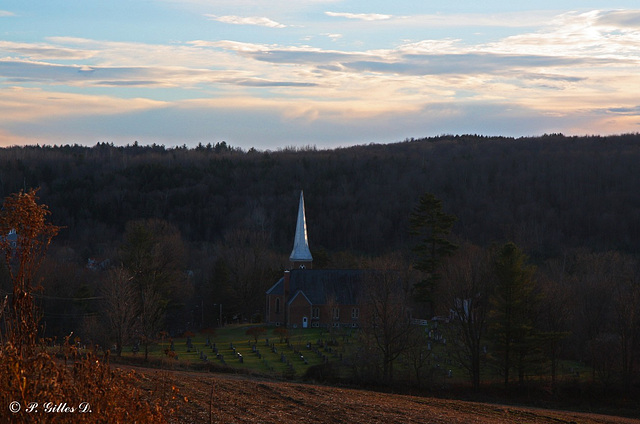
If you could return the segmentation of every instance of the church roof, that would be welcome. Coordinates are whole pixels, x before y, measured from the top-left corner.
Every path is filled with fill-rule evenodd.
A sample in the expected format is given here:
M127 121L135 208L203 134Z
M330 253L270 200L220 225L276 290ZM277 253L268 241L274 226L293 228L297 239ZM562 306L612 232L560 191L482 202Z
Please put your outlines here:
M290 261L295 262L309 262L313 260L311 253L309 249L307 233L305 211L303 193L301 190L299 205L294 243L293 249L290 256Z
M288 303L289 305L293 303L295 299L299 296L301 296L305 298L309 304L313 304L305 294L303 291L299 290L300 291L297 291L295 295L291 297L291 299Z
M334 301L337 304L351 305L359 303L364 293L364 276L366 271L362 270L314 270L307 269L303 270L290 270L289 292L292 293L302 292L313 305L324 305ZM278 295L284 295L284 278L281 278L278 282L267 291L267 294Z

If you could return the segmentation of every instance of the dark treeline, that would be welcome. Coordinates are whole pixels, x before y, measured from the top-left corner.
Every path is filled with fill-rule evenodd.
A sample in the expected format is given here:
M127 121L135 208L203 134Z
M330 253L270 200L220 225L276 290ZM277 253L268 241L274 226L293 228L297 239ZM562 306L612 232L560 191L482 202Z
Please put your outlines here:
M640 244L640 133L608 137L566 137L559 135L517 139L500 137L450 136L328 150L290 148L277 151L241 150L222 143L193 148L131 145L122 147L101 143L93 147L73 146L31 146L0 149L0 197L39 186L39 200L49 207L53 224L63 226L42 268L44 290L36 296L42 308L46 335L63 336L71 331L102 344L115 343L120 347L164 327L171 333L214 326L223 321L258 319L263 311L265 291L280 277L291 250L300 188L305 191L309 237L316 267L357 267L359 258L410 252L416 241L409 234L409 218L421 195L428 192L441 199L446 212L458 218L451 232L455 239L485 248L494 243L514 242L543 270L554 259L568 268L572 260L610 252L638 257ZM123 284L132 280L136 284L129 295L141 299L129 313L131 329L118 329L108 322L119 318L105 314L109 303L123 298ZM0 272L2 294L10 292L7 277ZM155 304L147 306L149 286L154 289ZM150 313L156 305L163 305L158 317Z
M0 197L25 188L41 187L39 198L52 209L54 224L66 226L57 241L81 250L85 257L99 255L122 236L127 221L150 218L164 219L177 227L187 241L194 243L215 243L231 230L242 228L266 230L273 248L284 253L291 247L298 189L305 189L311 248L377 254L407 247L408 217L421 193L430 192L442 200L447 211L459 217L453 233L482 246L497 240L512 240L534 257L554 257L567 248L584 247L598 251L617 250L633 253L640 251L640 134L605 137L566 137L559 135L517 139L474 136L444 136L385 145L370 145L331 150L289 149L274 152L242 151L221 143L191 149L133 145L119 148L105 143L94 146L18 147L0 149Z

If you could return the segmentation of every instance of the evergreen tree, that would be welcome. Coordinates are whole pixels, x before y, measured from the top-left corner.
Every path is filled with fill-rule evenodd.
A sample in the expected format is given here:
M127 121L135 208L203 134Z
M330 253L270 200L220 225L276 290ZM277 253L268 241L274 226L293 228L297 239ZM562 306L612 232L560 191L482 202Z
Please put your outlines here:
M438 270L443 258L452 255L456 250L458 246L453 243L446 238L450 233L451 229L457 218L453 215L445 213L442 209L442 201L438 199L431 193L425 193L410 216L410 234L420 238L419 244L414 247L414 251L418 256L414 268L424 273L424 279L415 285L417 299L427 303L433 312L434 295L435 289L441 276Z
M505 387L509 385L510 370L515 367L518 371L520 384L524 379L525 360L534 350L536 339L533 315L536 302L533 278L535 267L527 264L528 257L513 243L509 242L500 248L495 263L496 283L494 292L491 299L490 324L490 335L494 343L494 358L497 366L503 374Z

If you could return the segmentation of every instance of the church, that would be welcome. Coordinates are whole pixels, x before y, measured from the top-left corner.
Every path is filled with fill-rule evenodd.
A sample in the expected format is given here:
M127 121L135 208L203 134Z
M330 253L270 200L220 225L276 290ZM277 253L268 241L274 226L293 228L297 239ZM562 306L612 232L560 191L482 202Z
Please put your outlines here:
M267 324L289 328L334 327L343 327L356 328L360 326L361 318L361 306L364 300L363 285L365 270L313 270L313 258L309 249L303 193L301 191L300 196L293 248L290 257L291 267L266 293L266 307L265 320Z

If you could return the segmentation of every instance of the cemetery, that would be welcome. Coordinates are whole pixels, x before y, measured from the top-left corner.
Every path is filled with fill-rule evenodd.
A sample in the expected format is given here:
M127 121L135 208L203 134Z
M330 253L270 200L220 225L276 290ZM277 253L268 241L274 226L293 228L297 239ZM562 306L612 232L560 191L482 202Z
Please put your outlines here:
M331 360L339 360L341 356L325 345L324 338L329 337L329 333L320 329L291 330L288 337L282 337L275 332L276 328L269 328L256 343L253 337L246 334L249 325L231 325L223 328L216 329L215 334L206 331L199 333L188 332L182 337L160 340L150 348L149 361L152 366L203 369L208 368L219 371L223 367L228 367L230 372L245 372L272 375L276 377L283 376L290 378L303 376L308 367L325 363ZM143 357L134 345L123 350L122 361L139 360ZM341 337L345 342L341 348L346 349L353 344L349 337Z
M196 333L188 332L180 337L162 339L151 346L147 366L174 369L186 369L216 372L254 374L279 379L283 378L300 380L305 378L316 379L318 374L309 370L322 365L330 365L335 380L351 381L356 369L366 366L356 361L366 361L366 357L359 359L357 352L362 348L358 329L349 329L331 332L325 329L289 329L286 336L280 327L267 327L256 343L255 338L247 334L248 330L257 325L229 325L215 330ZM426 329L428 356L424 368L425 383L441 388L465 384L468 379L466 371L458 366L447 348L446 341L442 330ZM582 364L575 362L566 362L561 365L561 374L564 379L580 380L588 378L589 370ZM132 362L143 365L143 357L136 345L124 349L120 359L112 357L112 361ZM409 376L406 381L415 385L415 379L412 375L412 364L401 357L397 362L398 375ZM500 381L500 376L488 368L483 375L483 381Z

